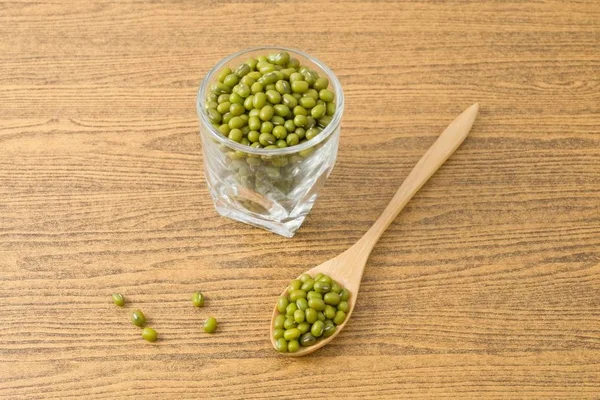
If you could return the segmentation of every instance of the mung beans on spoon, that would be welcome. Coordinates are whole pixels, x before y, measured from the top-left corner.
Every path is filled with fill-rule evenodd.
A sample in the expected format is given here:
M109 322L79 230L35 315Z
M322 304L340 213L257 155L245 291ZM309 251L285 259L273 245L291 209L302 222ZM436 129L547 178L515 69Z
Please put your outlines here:
M315 343L308 347L300 347L297 351L282 353L289 356L301 356L309 354L324 346L332 340L342 331L349 319L354 309L360 284L369 255L379 238L408 202L427 181L452 154L457 149L467 136L476 118L479 106L475 103L458 116L444 131L418 162L398 190L382 214L362 238L346 251L335 257L303 273L312 276L319 274L324 274L329 276L340 284L342 288L348 289L352 294L348 301L349 309L343 322L339 325L331 336L322 338ZM277 348L273 332L275 319L279 312L276 305L273 313L270 330L270 336L273 346ZM287 289L281 295L288 296Z

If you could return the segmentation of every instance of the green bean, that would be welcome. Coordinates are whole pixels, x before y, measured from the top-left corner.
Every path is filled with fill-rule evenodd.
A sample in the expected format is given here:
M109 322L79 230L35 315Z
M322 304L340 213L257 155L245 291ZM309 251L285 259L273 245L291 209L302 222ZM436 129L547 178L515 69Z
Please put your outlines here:
M295 108L298 104L298 100L292 95L285 93L287 94L283 94L282 99L282 103L288 107L290 109L291 109Z
M281 95L286 94L290 94L291 92L291 87L290 83L284 80L280 80L276 82L275 87L278 93L279 92Z
M298 309L303 311L307 309L308 307L308 303L306 299L304 298L300 298L296 300L296 305Z
M318 74L316 72L309 70L307 70L302 73L304 79L310 86L314 85L314 84L318 78Z
M316 79L315 83L313 85L314 89L318 91L325 89L329 86L329 82L327 78L319 77L321 78Z
M308 306L318 311L322 311L325 310L326 306L324 300L317 298L308 298Z
M293 84L295 82L304 80L304 78L302 74L298 72L297 72L290 74L289 80L290 84Z
M134 310L131 316L131 320L133 324L139 327L143 327L146 323L146 320L145 316L142 311L138 310Z
M349 290L347 289L342 289L340 293L340 297L342 301L346 301L349 300L351 294Z
M331 291L335 293L340 294L342 289L342 288L338 282L336 281L332 281L331 287Z
M294 313L298 308L295 302L290 302L286 308L286 315L291 316L293 316Z
M297 328L291 328L293 329L289 329L284 332L284 338L289 341L290 340L294 340L300 337L301 333L299 329Z
M315 344L316 340L316 339L311 333L307 332L300 337L300 344L305 347L311 346Z
M247 97L244 101L243 105L245 109L245 110L249 111L253 109L253 100L254 96L252 93L251 95Z
M295 321L293 317L289 318L286 318L285 322L284 323L284 329L290 329L295 328L297 327L297 323Z
M291 83L291 88L293 92L298 93L305 93L309 90L309 86L308 82L299 80L295 81Z
M311 326L310 324L306 322L303 322L298 324L297 328L302 334L307 332L310 330Z
M331 287L329 283L321 280L319 280L314 283L314 290L322 294L329 292Z
M302 284L301 289L307 292L312 290L313 288L314 283L315 283L313 279L308 279Z
M306 116L308 115L308 111L303 107L301 106L297 106L293 108L293 112L292 110L294 116L303 115L301 116Z
M314 298L322 299L323 297L324 296L320 293L310 290L307 294L307 299Z
M328 337L334 334L336 330L336 327L331 320L326 320L324 323L323 337Z
M342 301L337 305L337 309L346 313L349 311L349 303L346 301Z
M316 105L315 107L311 109L311 116L316 119L318 119L324 116L326 112L326 107L322 105Z
M250 130L247 136L248 140L252 143L257 143L259 140L260 133L259 132L255 130Z
M158 336L157 332L154 329L147 327L143 329L142 334L142 338L150 342L154 342L157 340Z
M229 111L231 104L229 101L221 103L216 107L216 109L219 113L223 114Z
M261 133L259 137L259 143L264 146L272 145L275 144L275 143L277 139L272 134L268 133Z
M112 299L115 305L121 307L125 305L125 300L122 294L114 293L116 294L112 294Z
M326 106L326 115L328 116L332 116L335 114L336 108L336 104L332 102L328 102Z
M299 309L294 312L294 319L296 323L300 323L304 322L305 318L305 316L304 311L303 311Z
M319 96L318 92L314 89L310 89L302 96L305 97L310 97L314 99L315 101L319 100Z
M207 114L209 119L211 123L219 123L222 121L222 117L221 114L215 109L211 108L207 110Z
M269 121L266 121L261 123L260 132L263 133L268 134L273 132L274 127L273 123Z
M281 95L278 91L274 90L269 90L264 94L266 94L267 100L272 104L279 104L281 101Z
M229 67L225 67L218 75L217 78L218 82L222 83L228 75L229 75L233 72Z
M276 329L281 329L284 327L285 319L286 321L286 316L282 314L277 314L279 315L275 316L273 326Z
M235 103L230 106L230 111L232 115L237 116L241 116L243 113L244 115L245 110L244 106L236 103Z
M302 115L296 115L294 118L294 124L297 126L302 127L308 124L308 120L306 116Z
M235 93L232 93L229 98L229 102L232 104L243 104L244 102L244 98L242 98L239 94Z
M275 347L277 351L284 353L288 351L288 343L283 337L278 339L277 339L275 343Z
M283 126L285 119L282 117L275 115L271 118L271 122L276 126L280 126L279 125Z
M228 126L232 129L237 129L241 128L244 124L243 119L238 116L233 116L230 120Z
M297 127L294 132L298 137L300 141L302 139L305 137L306 130L305 129L301 127Z
M280 139L285 139L287 135L287 130L282 126L277 126L272 129L272 133L275 138Z
M292 280L288 286L288 291L291 291L296 290L301 288L303 282L300 280L299 280L295 279L297 280Z
M258 71L252 71L247 75L253 79L257 80L261 78L262 76L262 74Z
M289 304L288 298L284 296L280 296L278 299L277 304L277 308L280 313L284 313L285 312L287 307Z
M306 298L306 292L302 290L293 290L289 295L289 297L291 301L295 301L300 298Z
M298 351L300 346L299 342L296 340L291 340L287 345L287 351L290 353L294 353Z
M299 101L299 105L306 109L310 109L316 106L316 101L314 98L310 97L302 97Z
M245 63L239 65L235 72L236 75L241 78L245 76L249 73L250 73L252 68L247 64Z
M228 124L221 124L218 129L221 134L225 136L228 136L229 132L230 132L231 128L229 128Z
M276 340L283 337L285 330L280 328L278 328L273 330L273 338Z
M292 73L296 72L297 71L293 68L286 68L279 71L282 73L283 77L289 81L289 79Z
M264 121L268 121L269 120L273 117L274 111L273 107L269 105L265 105L261 110L259 116L260 119Z
M261 122L260 118L253 116L251 117L249 117L248 124L249 128L254 131L256 131L260 130L262 122Z
M343 323L346 317L346 313L344 311L338 310L333 319L333 322L337 325L339 325Z
M318 311L312 308L308 308L304 311L305 313L305 319L307 323L312 324L316 321L317 321L318 315Z
M296 128L295 123L294 125L293 120L287 120L284 122L284 126L289 133L294 132L294 131Z
M289 62L290 58L290 56L288 52L283 51L279 53L268 56L268 60L274 64L281 65L285 65Z
M311 334L316 337L318 338L318 337L322 336L324 328L324 323L321 321L317 321L312 325L311 330Z
M243 77L242 77L240 81L242 83L246 85L251 88L251 86L257 81L251 77L247 75Z
M336 312L337 310L333 307L330 305L326 305L323 312L324 312L324 314L327 319L331 319L335 318Z
M239 83L239 78L238 76L234 74L230 74L224 79L223 84L228 85L226 86L232 87Z
M265 86L273 84L279 80L279 76L280 75L275 72L271 72L262 76L262 78L258 80Z
M335 306L339 304L340 302L340 295L334 292L329 292L324 295L324 299L325 303L330 305Z
M256 82L251 85L251 93L253 94L262 93L263 89L263 85L259 82Z
M298 145L299 141L298 135L294 134L296 133L292 133L288 135L287 134L286 141L289 147L290 146Z
M263 75L264 77L264 74L267 74L273 71L275 71L275 66L272 64L268 63L260 65L260 61L259 63L260 67L258 67L259 73L260 71Z
M334 94L331 90L327 89L324 89L319 91L319 98L324 101L327 102L332 102L334 98Z
M285 117L289 116L290 112L290 111L289 107L284 104L276 104L274 107L274 111L277 116Z
M262 109L266 104L267 100L266 94L262 92L259 92L254 94L253 103L254 108L258 109Z
M205 299L203 294L199 291L198 291L194 293L192 297L192 302L195 307L203 307L205 302Z
M319 131L313 128L311 128L306 131L306 135L305 136L307 140L311 140L312 139L316 136L318 135Z
M298 156L299 155L305 158L309 157L314 151L315 150L314 147L312 147L298 152Z
M203 328L205 332L209 333L213 333L216 331L218 323L217 321L214 317L210 317L205 320L205 321L203 325Z

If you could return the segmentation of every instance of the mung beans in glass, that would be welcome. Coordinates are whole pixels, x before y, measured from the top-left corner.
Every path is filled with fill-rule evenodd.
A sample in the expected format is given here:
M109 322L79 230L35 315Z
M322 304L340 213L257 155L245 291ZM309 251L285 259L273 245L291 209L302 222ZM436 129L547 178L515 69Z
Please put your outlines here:
M340 83L331 70L315 58L296 50L266 47L241 51L219 62L205 77L198 92L197 103L204 157L205 175L215 207L221 215L275 232L286 237L292 237L311 209L321 188L334 167L337 153L344 99Z

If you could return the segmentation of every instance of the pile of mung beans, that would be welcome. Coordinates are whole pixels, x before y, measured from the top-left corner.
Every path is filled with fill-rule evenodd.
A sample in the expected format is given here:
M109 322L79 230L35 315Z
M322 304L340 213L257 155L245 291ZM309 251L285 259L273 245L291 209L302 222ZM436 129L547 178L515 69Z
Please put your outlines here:
M329 89L329 80L306 66L301 65L298 59L291 57L288 52L282 52L250 58L243 63L233 68L226 67L218 74L217 81L211 84L205 103L206 116L220 133L235 142L256 148L277 149L296 145L313 139L330 123L336 109L334 92Z
M288 287L286 296L279 296L276 307L279 313L274 317L273 329L276 351L293 353L298 351L301 346L306 347L314 345L318 340L334 335L337 326L343 323L349 310L349 304L350 292L328 276L320 273L312 277L305 273L300 278L292 281Z

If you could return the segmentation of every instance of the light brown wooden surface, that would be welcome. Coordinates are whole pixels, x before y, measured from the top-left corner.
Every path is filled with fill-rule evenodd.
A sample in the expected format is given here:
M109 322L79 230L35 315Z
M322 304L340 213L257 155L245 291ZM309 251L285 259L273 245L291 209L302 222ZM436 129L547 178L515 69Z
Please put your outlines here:
M593 1L318 2L82 1L38 1L0 1L0 399L198 398L264 399L269 398L473 398L600 398L600 3ZM324 61L338 74L347 96L338 163L313 210L294 239L290 240L216 216L204 184L194 100L201 77L221 58L237 50L265 43L303 49ZM282 358L273 351L266 333L274 300L290 278L346 249L368 229L422 153L461 110L478 100L482 109L468 139L416 196L380 240L369 261L353 318L332 344L303 359ZM142 308L162 337L156 344L145 343L127 318L132 306ZM220 331L212 337L200 331L200 323L210 313L220 320ZM189 298L200 287L208 298L205 309L192 308ZM110 304L110 293L123 292L131 303L124 311Z

